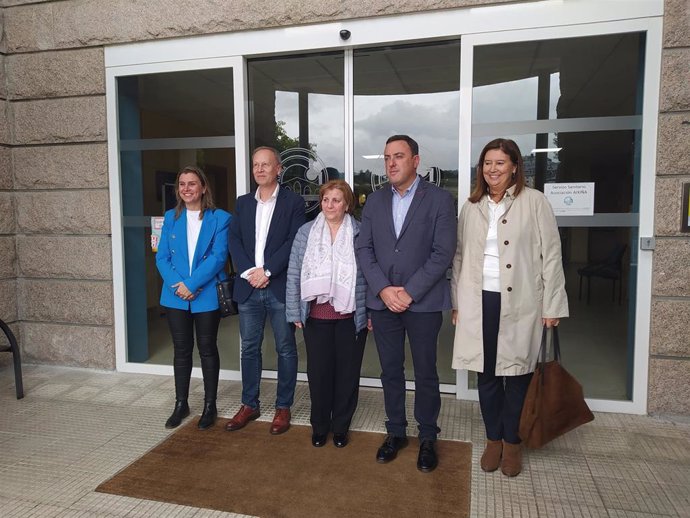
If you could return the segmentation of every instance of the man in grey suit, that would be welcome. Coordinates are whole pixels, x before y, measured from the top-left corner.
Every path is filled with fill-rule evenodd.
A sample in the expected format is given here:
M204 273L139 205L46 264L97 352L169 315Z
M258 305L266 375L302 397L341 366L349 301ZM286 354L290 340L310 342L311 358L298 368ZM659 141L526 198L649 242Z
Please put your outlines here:
M430 472L438 465L435 444L439 430L437 421L441 403L436 363L438 334L442 323L442 311L451 309L450 289L446 274L455 253L457 220L453 197L447 192L421 179L416 172L420 161L418 144L407 135L394 135L387 140L384 152L385 169L390 185L370 195L363 210L361 229L356 245L358 261L368 284L366 304L369 309L382 370L381 379L384 391L387 437L377 453L377 462L384 463L394 460L399 449L407 446L405 402L405 336L409 339L415 375L415 418L418 424L420 445L417 467L424 472Z

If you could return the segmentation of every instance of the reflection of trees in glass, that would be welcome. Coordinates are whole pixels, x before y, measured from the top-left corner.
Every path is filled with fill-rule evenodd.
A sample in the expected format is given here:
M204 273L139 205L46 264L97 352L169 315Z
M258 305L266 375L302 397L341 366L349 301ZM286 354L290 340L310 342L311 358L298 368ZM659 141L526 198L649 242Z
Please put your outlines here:
M288 135L285 129L286 122L279 119L276 123L274 130L274 146L278 151L280 153L289 149L300 147L298 138L293 138ZM316 153L316 144L312 143L308 143L308 149Z

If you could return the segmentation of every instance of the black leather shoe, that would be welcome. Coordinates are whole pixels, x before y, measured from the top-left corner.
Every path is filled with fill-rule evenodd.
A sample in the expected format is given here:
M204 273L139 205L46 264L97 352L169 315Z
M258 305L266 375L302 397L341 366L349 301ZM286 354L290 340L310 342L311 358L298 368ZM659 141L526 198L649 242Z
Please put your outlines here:
M190 415L190 411L189 406L187 400L176 400L174 409L172 413L165 423L165 428L172 429L170 428L175 428L180 425L183 419Z
M217 410L215 401L209 401L205 402L203 411L198 423L198 427L200 430L204 430L214 425L217 417Z
M421 441L417 464L417 468L421 471L427 473L432 471L438 466L438 460L435 448L435 440L429 439Z
M326 444L327 440L327 434L321 434L313 433L312 436L312 445L315 447L322 447Z
M347 445L349 441L347 432L343 433L334 433L333 438L333 442L336 448L343 448Z
M405 437L398 437L388 434L385 439L381 447L378 449L376 459L380 463L386 463L395 459L398 451L408 445L408 439Z

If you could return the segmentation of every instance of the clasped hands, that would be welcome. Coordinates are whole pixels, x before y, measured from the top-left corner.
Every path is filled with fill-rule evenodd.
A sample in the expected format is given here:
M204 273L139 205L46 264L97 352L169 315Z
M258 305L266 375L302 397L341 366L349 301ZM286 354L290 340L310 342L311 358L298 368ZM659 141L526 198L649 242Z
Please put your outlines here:
M413 298L409 294L404 287L398 286L388 286L380 291L379 296L389 310L395 313L401 313L407 310L413 302Z
M262 289L268 286L270 279L269 277L265 275L264 268L258 267L250 271L247 275L247 280L253 288Z
M179 282L172 285L172 288L175 289L175 294L182 299L186 301L190 301L194 299L196 295L189 290L183 282Z

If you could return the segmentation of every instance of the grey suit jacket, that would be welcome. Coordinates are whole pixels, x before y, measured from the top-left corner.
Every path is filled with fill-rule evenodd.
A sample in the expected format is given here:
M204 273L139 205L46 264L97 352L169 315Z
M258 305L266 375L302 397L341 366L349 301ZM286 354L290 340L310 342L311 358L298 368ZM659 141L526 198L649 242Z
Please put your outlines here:
M369 309L382 310L386 307L378 295L382 289L388 286L403 286L414 300L409 310L415 312L431 312L451 309L450 285L446 275L456 248L457 221L454 200L449 193L423 180L418 186L401 230L400 236L396 239L392 211L392 192L389 185L369 196L363 211L359 237L356 242L356 251L358 260L368 285L366 304Z

